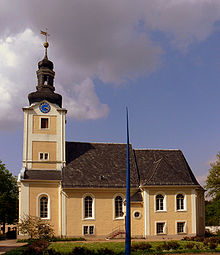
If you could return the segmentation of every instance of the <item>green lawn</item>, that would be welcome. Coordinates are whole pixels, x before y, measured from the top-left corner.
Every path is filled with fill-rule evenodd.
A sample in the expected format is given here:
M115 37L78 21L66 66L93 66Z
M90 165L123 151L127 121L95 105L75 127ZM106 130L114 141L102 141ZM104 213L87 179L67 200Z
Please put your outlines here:
M85 247L92 250L96 250L96 251L103 248L107 248L112 250L117 254L124 254L124 249L125 245L124 242L111 242L105 241L107 242L55 242L50 244L49 248L58 251L62 254L67 254L72 251L75 247ZM185 249L185 245L188 243L193 243L198 244L201 248L203 245L203 243L188 241L178 241L179 245L180 243L180 247L177 251L172 250L168 251L159 251L155 248L163 244L165 242L159 242L155 241L153 242L149 242L152 246L151 250L149 251L138 250L136 251L132 251L131 255L138 255L154 253L160 254L173 253L186 253L188 252L193 253L216 252L220 252L220 245L218 245L218 248L214 250L206 249L198 249L194 248L190 250ZM25 248L20 247L12 251L5 253L7 255L22 255L23 253L23 249ZM147 243L145 242L139 242L133 241L132 244L136 244Z

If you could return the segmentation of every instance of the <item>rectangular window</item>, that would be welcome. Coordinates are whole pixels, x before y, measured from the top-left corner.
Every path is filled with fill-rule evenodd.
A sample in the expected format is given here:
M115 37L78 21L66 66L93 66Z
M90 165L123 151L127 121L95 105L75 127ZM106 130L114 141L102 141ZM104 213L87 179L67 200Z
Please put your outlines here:
M48 129L49 127L49 119L47 118L41 118L41 129Z
M40 152L39 155L39 159L42 160L49 160L49 153L47 152Z
M177 222L177 233L185 233L185 222Z
M163 222L159 223L156 223L156 233L159 234L165 234L165 223Z
M83 234L86 235L93 235L94 233L94 226L83 226Z
M84 226L83 229L83 233L84 235L88 235L88 226Z

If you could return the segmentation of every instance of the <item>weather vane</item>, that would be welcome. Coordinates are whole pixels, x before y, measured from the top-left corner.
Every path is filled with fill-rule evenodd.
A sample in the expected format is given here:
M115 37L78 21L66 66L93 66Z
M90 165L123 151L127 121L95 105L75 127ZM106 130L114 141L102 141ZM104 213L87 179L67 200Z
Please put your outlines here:
M45 52L45 56L47 59L47 49L49 46L49 44L47 40L48 38L48 36L50 36L47 31L49 30L46 28L46 32L41 30L40 32L42 32L40 33L46 37L46 42L44 42Z
M41 32L40 30L41 34L45 36L46 38L46 43L49 35L50 37L50 34L48 34L48 29L46 27L46 32L41 30Z

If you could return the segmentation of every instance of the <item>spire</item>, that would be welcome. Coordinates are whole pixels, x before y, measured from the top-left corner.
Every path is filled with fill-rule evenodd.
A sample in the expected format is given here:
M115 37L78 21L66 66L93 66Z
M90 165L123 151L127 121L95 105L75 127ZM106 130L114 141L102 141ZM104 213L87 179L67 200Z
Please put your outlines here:
M48 59L47 52L47 48L49 47L49 43L47 42L47 38L49 35L47 32L41 31L41 35L42 34L46 36L46 41L44 42L45 54L44 58L40 61L39 60L37 74L38 84L36 87L37 91L33 92L28 95L29 102L30 104L44 100L46 100L59 106L62 107L62 96L56 93L53 92L55 91L54 82L55 73L53 70L54 67L53 62Z

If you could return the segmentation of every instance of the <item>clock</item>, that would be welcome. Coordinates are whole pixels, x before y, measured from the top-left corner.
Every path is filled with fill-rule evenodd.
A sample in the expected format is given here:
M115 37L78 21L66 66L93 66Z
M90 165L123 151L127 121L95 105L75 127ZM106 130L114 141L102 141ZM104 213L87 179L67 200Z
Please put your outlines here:
M40 111L43 113L48 113L49 112L51 108L49 104L45 102L42 102L39 106Z

